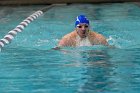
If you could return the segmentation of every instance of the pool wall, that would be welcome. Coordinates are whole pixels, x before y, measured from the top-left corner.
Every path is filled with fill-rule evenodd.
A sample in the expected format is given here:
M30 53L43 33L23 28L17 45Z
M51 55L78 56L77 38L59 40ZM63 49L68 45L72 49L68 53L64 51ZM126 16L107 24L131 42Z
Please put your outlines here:
M10 5L8 4L13 5L17 5L18 4L23 5L26 4L24 5L29 4L47 4L62 3L106 3L121 2L139 2L140 0L0 0L0 5Z

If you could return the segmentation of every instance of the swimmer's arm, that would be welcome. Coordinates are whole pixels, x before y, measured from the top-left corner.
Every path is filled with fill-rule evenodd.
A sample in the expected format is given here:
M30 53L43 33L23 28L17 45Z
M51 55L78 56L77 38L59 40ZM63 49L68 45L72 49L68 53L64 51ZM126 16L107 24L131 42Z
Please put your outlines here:
M68 41L67 40L63 38L64 39L61 39L56 47L53 48L51 48L55 50L59 50L63 47L68 46Z
M102 41L102 43L103 45L108 46L109 45L105 37Z
M105 37L101 34L94 32L90 32L90 34L91 38L90 38L94 46L94 44L95 44L99 45L97 44L102 45L108 46L109 45Z
M109 45L105 37L100 34L99 34L98 38L99 37L100 44L107 46Z
M100 40L102 45L104 45L110 48L117 48L113 45L109 45L109 43L108 43L106 38L105 37L101 35Z
M55 50L60 50L61 48L57 46L51 49Z
M58 44L58 47L63 47L68 46L68 41L67 40L63 38L63 39L60 40Z

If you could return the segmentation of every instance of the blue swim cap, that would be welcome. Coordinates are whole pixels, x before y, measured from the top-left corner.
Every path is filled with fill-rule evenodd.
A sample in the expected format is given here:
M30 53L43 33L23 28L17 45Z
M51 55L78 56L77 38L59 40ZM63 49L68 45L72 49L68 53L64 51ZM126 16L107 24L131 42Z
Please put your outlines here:
M82 23L85 23L89 25L89 20L85 17L87 16L82 15L78 15L80 16L77 16L75 24L75 28L78 24Z

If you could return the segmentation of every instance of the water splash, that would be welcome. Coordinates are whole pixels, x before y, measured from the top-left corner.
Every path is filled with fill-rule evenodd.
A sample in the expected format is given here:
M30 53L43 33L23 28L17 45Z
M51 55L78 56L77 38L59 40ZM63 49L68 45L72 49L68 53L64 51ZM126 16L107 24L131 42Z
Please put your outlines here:
M116 35L110 35L108 39L107 38L107 43L108 41L109 45L114 46L118 48L121 48L122 49L127 47L131 45L132 44L132 40L130 40L120 37Z

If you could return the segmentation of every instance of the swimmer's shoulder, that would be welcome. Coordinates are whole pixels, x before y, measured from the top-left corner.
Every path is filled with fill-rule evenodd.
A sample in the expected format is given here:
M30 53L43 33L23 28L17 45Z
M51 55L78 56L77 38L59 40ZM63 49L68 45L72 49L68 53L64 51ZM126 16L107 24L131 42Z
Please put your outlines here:
M98 33L94 31L90 31L89 34L91 38L96 38L97 40L97 38L101 39L105 39L105 37L103 35Z
M103 35L93 31L90 31L90 35L89 33L90 37L90 40L96 44L99 44L108 45L106 38L106 37L103 36Z
M74 46L75 44L76 35L75 31L74 31L70 33L65 35L59 42L58 46Z
M76 38L77 33L75 32L77 31L74 31L70 33L65 35L63 38L65 39L69 39Z
M96 37L98 33L97 33L93 31L89 31L89 37L91 38L95 38Z

